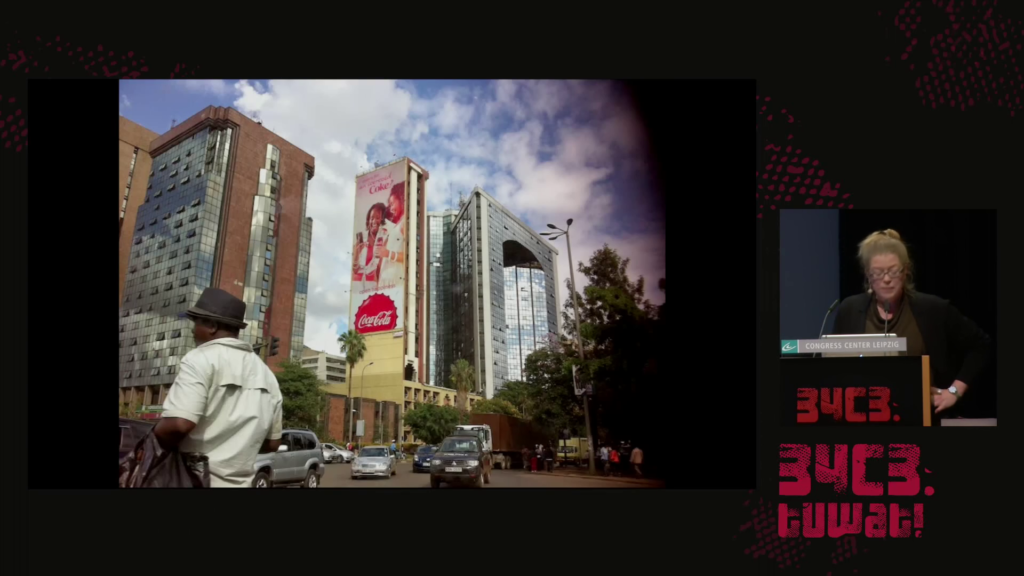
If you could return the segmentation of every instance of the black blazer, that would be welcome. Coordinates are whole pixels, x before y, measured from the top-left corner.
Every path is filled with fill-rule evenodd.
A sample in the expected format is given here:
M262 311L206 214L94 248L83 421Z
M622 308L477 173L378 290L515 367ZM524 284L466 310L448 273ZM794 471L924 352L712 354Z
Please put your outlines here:
M964 316L948 301L929 294L916 293L908 302L922 336L926 350L929 356L934 378L934 385L938 388L947 388L957 379L972 387L986 367L991 357L991 338L972 321ZM868 313L873 300L870 294L864 293L843 299L836 314L834 334L864 334Z

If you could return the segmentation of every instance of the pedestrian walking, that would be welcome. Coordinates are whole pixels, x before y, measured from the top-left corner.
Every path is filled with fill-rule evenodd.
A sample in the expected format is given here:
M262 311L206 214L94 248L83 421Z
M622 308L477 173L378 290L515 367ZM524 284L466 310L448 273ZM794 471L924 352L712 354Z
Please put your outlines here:
M531 452L531 456L530 460L531 464L531 473L537 473L537 467L540 448L539 444L535 449L535 450Z
M545 470L550 473L553 472L554 464L554 450L550 447L546 447L544 450L544 460Z
M602 464L603 475L608 476L610 472L609 449L607 445L602 445L600 452L600 457Z
M176 377L163 406L162 418L154 429L154 436L165 450L178 450L187 457L207 456L211 487L251 487L255 475L254 465L258 453L276 452L282 441L282 398L276 377L248 343L238 339L239 332L248 325L244 322L246 306L243 301L220 289L208 288L185 314L194 323L192 333L197 346L180 360Z
M641 466L643 462L643 452L638 446L633 448L630 458L630 463L632 464L634 473L639 477L643 476L641 469Z
M521 451L523 466L523 470L529 469L530 455L530 449L524 446Z
M610 467L612 475L615 476L619 475L620 470L619 469L620 456L618 450L610 450L609 452L610 462L611 466Z

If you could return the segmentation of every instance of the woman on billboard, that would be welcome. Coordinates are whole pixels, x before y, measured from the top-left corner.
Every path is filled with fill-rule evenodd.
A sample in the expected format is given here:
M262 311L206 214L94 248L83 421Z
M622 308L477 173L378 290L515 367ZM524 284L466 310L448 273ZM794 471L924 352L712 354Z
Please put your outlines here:
M378 287L382 289L394 287L400 284L404 272L405 224L404 220L405 182L394 185L389 196L385 221L383 225L383 236L378 236L375 242L374 257L380 259L382 264L380 270Z
M379 275L380 258L375 256L373 248L382 231L382 227L387 209L383 203L376 203L369 209L366 219L366 237L364 242L364 232L359 232L356 239L355 256L353 260L353 289L358 293L375 289Z

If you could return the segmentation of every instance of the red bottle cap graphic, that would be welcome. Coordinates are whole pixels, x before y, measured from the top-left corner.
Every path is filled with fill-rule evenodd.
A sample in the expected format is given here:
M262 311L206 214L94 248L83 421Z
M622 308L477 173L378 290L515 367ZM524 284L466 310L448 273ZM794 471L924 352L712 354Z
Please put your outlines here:
M383 294L373 294L359 306L355 315L355 328L357 332L362 334L394 330L397 325L397 308L392 299Z

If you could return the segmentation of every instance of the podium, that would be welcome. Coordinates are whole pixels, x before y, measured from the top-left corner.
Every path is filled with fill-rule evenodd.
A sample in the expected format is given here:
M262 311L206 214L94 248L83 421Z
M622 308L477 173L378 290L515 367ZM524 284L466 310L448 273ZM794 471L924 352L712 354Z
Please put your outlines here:
M880 356L816 358L783 356L781 360L782 394L780 405L783 426L931 426L934 419L934 409L931 398L931 373L929 356Z

